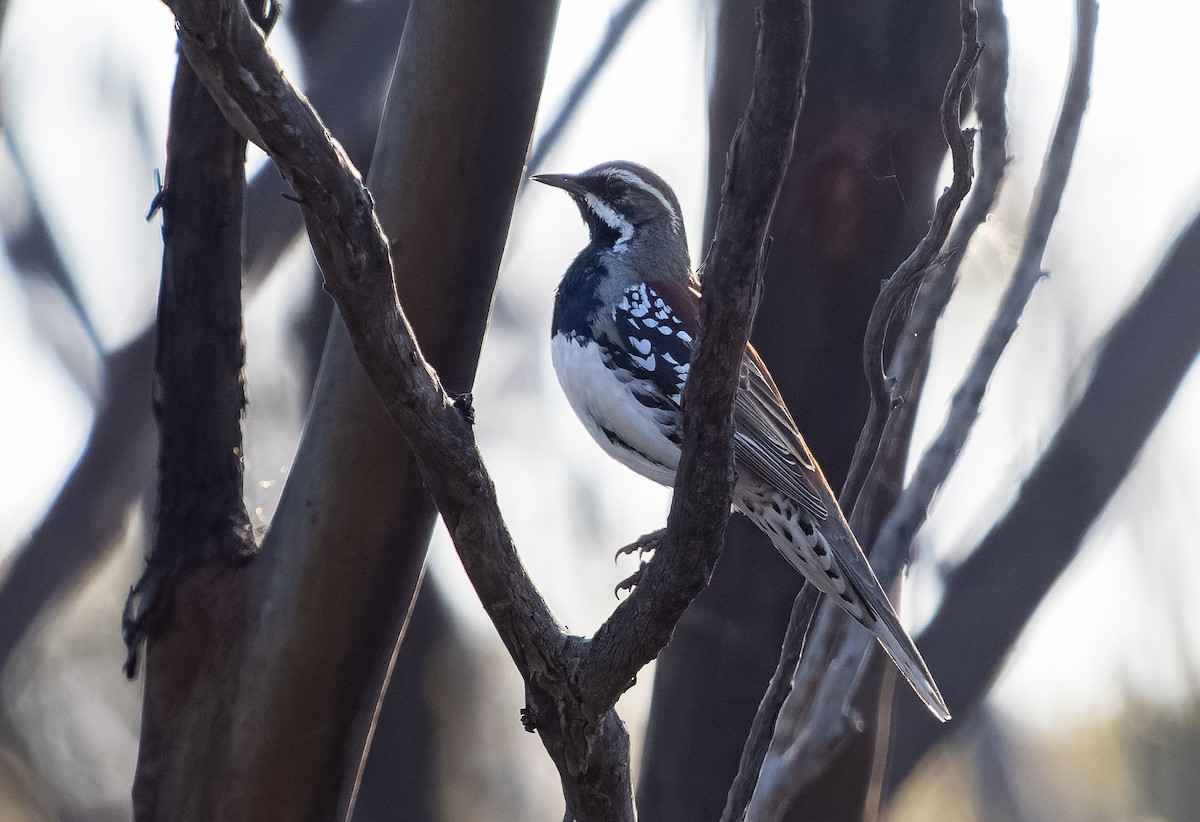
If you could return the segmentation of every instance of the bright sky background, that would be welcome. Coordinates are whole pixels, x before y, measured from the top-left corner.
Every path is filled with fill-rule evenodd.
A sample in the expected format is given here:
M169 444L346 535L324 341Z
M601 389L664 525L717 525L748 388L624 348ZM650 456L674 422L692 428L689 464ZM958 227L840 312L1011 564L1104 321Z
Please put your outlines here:
M1147 276L1200 200L1200 153L1195 151L1193 32L1200 30L1200 7L1189 2L1151 1L1103 4L1093 90L1076 164L1046 262L1054 274L1039 290L989 395L979 431L926 529L942 557L967 551L990 516L1007 504L1018 479L1050 437L1064 405L1063 386L1081 380L1076 364ZM162 146L174 59L172 19L162 5L151 0L12 0L0 55L7 137L18 146L46 206L104 345L117 346L132 337L151 316L161 247L159 224L142 220L153 192L152 170L164 166ZM1192 375L1118 500L1092 535L1083 557L1046 601L998 689L996 699L1007 713L1039 724L1081 720L1119 706L1126 686L1158 698L1173 698L1195 683L1196 657L1180 659L1172 625L1184 626L1191 649L1200 648L1200 600L1187 594L1200 580L1200 535L1191 523L1200 488L1194 420L1200 415L1200 386ZM539 583L569 624L587 631L612 607L611 587L629 569L612 567L610 551L663 521L668 495L605 458L574 420L552 377L545 343L553 286L586 235L573 207L557 192L537 189L521 199L501 279L501 301L536 318L537 340L488 340L477 395L481 440L510 525ZM705 22L697 0L657 0L644 12L544 170L575 171L606 159L625 158L651 165L674 184L696 243L704 203ZM21 543L76 460L91 424L88 395L68 377L30 319L26 296L0 257L0 373L12 392L0 410L0 557ZM964 336L984 322L1008 272L990 263L1011 258L1061 93L1069 53L1072 3L1008 0L1013 49L1011 172L1004 199L978 248L985 259L970 266L947 323ZM564 2L541 113L547 120L600 36L615 3ZM441 533L432 559L438 576L482 632L490 631ZM155 140L149 165L125 116L132 87ZM930 389L947 393L970 348L961 342L946 352ZM248 483L276 482L287 465L281 459L251 467ZM557 477L555 505L547 506L527 490L538 477ZM269 318L288 289L276 282L251 309ZM516 360L537 365L531 384L513 392L510 377ZM596 501L577 484L580 475L597 477L605 490ZM917 615L930 606L926 585L905 600ZM596 549L583 559L562 546L586 543ZM15 186L12 167L0 167L0 187ZM926 413L917 435L929 436L938 421ZM546 423L529 430L530 413ZM579 499L595 503L581 515Z

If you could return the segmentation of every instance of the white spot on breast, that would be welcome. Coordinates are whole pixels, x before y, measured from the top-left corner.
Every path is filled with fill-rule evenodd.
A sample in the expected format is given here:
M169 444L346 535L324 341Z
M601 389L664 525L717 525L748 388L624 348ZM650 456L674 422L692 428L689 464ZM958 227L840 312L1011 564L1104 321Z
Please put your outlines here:
M633 337L629 337L629 342L640 354L645 355L650 354L651 344L648 340L640 340Z

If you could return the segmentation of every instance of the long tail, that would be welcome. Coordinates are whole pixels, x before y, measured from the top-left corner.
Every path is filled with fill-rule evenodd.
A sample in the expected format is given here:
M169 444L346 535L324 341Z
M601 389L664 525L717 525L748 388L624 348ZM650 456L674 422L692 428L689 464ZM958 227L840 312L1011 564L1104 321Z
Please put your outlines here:
M871 631L913 689L935 716L942 721L950 719L949 710L915 644L901 624L890 602L848 526L837 511L817 528L803 509L781 494L773 503L746 513L771 539L776 548L802 575L839 604L843 609Z

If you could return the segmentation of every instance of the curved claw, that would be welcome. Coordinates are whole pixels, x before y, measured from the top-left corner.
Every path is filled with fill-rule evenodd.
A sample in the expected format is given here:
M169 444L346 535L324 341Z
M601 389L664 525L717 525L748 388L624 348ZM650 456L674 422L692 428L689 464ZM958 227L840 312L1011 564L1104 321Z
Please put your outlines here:
M640 559L647 553L655 550L666 533L666 527L643 535L633 542L618 549L614 556L614 562L624 555L630 555L636 552Z
M631 591L639 583L641 578L648 563L643 562L635 572L617 584L614 589L614 596L619 599L622 591Z

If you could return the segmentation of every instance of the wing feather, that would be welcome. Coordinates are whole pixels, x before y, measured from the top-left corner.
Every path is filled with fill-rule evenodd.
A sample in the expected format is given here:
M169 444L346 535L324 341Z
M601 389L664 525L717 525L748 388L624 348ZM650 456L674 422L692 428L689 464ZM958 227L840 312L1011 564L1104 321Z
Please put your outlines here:
M735 452L740 466L748 467L769 484L785 492L804 507L817 520L827 519L833 495L785 405L777 387L754 347L748 344L743 366L742 385L735 400L734 416L737 433L735 437Z

